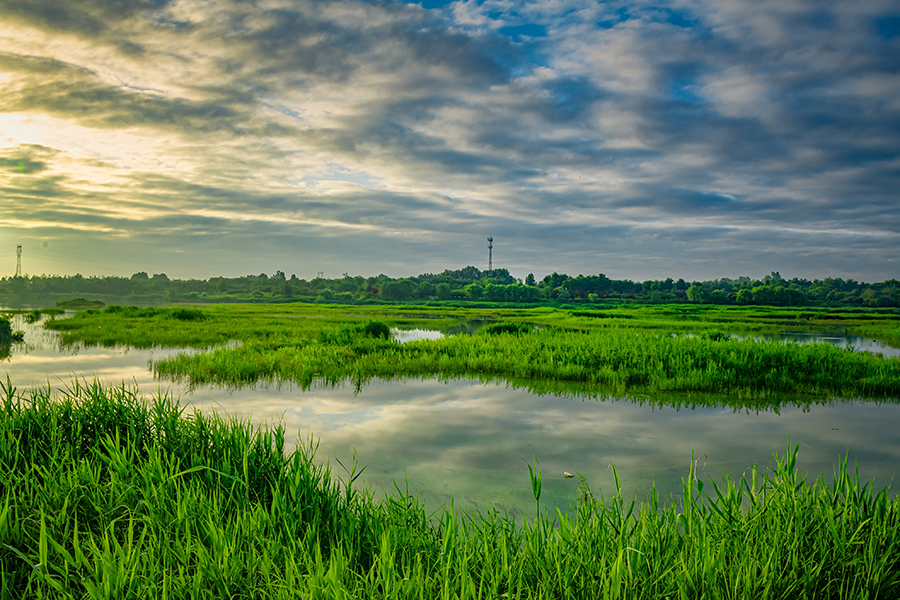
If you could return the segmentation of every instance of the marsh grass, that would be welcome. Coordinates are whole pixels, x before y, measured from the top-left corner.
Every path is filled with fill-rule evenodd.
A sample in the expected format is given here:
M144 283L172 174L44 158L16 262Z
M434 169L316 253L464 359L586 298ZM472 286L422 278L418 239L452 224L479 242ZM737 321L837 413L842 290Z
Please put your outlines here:
M779 457L772 469L704 484L690 468L680 497L661 501L653 489L644 504L623 498L617 471L615 491L610 497L596 496L582 476L577 509L569 514L538 509L535 519L520 525L496 510L467 514L450 508L428 516L413 496L399 490L380 499L349 484L360 471L355 463L346 468L343 484L328 466L315 462L315 443L309 442L285 454L283 430L184 409L163 393L146 402L135 389L77 382L54 395L46 388L19 393L8 384L0 387L0 597L5 598L545 598L896 598L900 593L900 506L889 493L850 474L845 460L838 463L833 479L809 482L796 468L797 448ZM537 501L542 477L535 457L529 478Z
M162 375L187 378L192 383L215 383L238 386L259 381L291 381L305 388L320 382L335 383L346 380L361 384L373 378L425 377L501 379L525 385L550 381L583 384L585 391L600 390L614 393L637 392L694 392L730 394L739 406L764 406L779 396L900 398L900 361L862 353L852 352L826 344L789 344L767 341L675 336L613 328L600 332L577 332L552 329L491 335L455 336L400 344L383 338L339 336L341 343L315 343L305 339L245 344L238 348L220 348L193 354L182 353L153 363L153 370Z
M824 401L834 397L900 399L900 361L841 349L825 344L795 344L734 338L728 333L740 327L759 328L761 321L783 323L837 315L784 310L779 313L758 309L687 306L689 305L604 309L603 318L587 317L585 312L550 309L473 309L283 305L268 307L238 305L195 308L143 308L110 306L102 311L80 313L74 318L51 321L45 326L61 331L64 343L149 346L186 346L203 349L154 362L153 369L160 375L186 379L191 383L237 387L262 381L291 382L302 387L351 381L359 387L374 378L429 377L503 380L537 391L571 384L589 395L668 392L730 395L729 403L745 409L778 405L776 398L792 396ZM389 338L390 327L439 327L494 319L476 335L457 335L400 344ZM878 315L845 314L846 318L890 333L896 321L875 319Z

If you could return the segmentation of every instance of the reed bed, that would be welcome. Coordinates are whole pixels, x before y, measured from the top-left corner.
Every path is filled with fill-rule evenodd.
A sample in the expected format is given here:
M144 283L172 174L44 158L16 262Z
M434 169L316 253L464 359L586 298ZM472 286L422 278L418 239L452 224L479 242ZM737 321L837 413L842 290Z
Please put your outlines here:
M568 331L556 328L499 331L496 335L452 336L403 344L380 338L335 334L342 342L329 343L327 337L260 341L244 344L238 348L219 348L195 354L183 353L152 364L157 374L185 378L194 384L211 383L238 386L262 380L291 381L305 388L317 382L336 383L348 379L359 385L372 378L419 377L471 377L519 382L572 382L607 393L642 392L695 392L728 394L742 406L762 406L780 396L797 395L824 399L834 397L900 398L900 360L845 350L826 344L787 344L775 341L738 340L722 336L677 336L612 327L599 332Z
M614 309L574 311L551 309L472 309L421 307L347 307L298 304L273 307L236 305L195 308L144 308L109 306L105 310L80 313L74 318L50 321L45 325L62 332L64 343L149 346L186 346L203 349L153 363L154 370L161 375L187 379L194 384L214 384L236 387L261 381L288 381L301 386L348 381L361 385L372 378L427 377L498 379L536 391L570 385L584 395L672 393L727 394L729 404L742 408L772 407L778 398L800 404L837 398L900 399L900 361L836 348L826 344L799 344L735 339L712 326L727 326L727 331L777 327L773 324L838 317L867 328L866 333L893 333L896 321L876 315L836 314L784 309L777 313L763 309L679 306L618 307ZM496 322L476 336L461 335L402 344L362 331L366 327L445 327L470 320Z
M859 481L840 460L830 483L821 478L810 483L796 468L797 449L781 455L772 469L704 483L687 470L681 496L661 501L652 489L648 501L639 505L616 492L610 497L596 496L583 478L576 510L566 515L540 505L541 471L537 459L522 484L531 479L536 514L521 526L497 510L464 514L451 507L428 516L413 496L398 490L382 498L352 487L360 468L350 464L340 483L328 465L316 463L311 441L285 454L283 430L183 409L166 394L144 400L136 389L78 382L55 395L45 388L19 393L8 384L2 386L0 434L0 598L428 598L807 598L890 599L900 597L900 505L890 492Z

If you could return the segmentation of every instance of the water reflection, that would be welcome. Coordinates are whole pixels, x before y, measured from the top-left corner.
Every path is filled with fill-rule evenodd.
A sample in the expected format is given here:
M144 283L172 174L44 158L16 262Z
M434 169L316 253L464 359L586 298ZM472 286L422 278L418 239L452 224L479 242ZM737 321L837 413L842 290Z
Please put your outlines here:
M355 449L361 464L368 465L359 482L383 490L407 486L433 508L454 499L456 505L481 509L488 503L527 513L534 509L526 464L536 455L544 472L544 504L566 506L575 498L579 480L563 478L563 471L583 473L597 492L609 493L614 487L610 464L618 465L626 493L643 496L652 481L664 495L677 494L693 454L707 456L704 472L717 479L723 470L736 477L755 464L768 465L773 452L783 451L789 441L801 444L799 466L815 475L830 475L840 453L849 453L851 464L858 460L861 476L884 485L897 475L900 456L894 425L900 418L900 405L865 402L834 402L803 408L788 406L776 411L738 411L725 407L679 408L667 405L675 398L586 399L558 394L538 395L502 384L429 379L369 383L357 393L352 386L327 387L305 391L286 385L227 390L205 386L190 391L180 385L156 381L148 368L148 361L177 351L82 348L74 354L58 345L58 334L23 323L14 327L26 330L26 343L14 345L11 357L0 364L0 377L8 376L19 389L35 385L66 386L73 376L137 383L145 394L153 394L161 384L189 406L215 409L258 422L282 420L291 443L314 436L320 440L320 459L348 463ZM690 404L690 396L677 396L680 402Z
M765 334L752 337L756 339L774 340L793 343L827 343L843 348L880 354L886 357L900 357L900 349L892 347L874 339L862 337L837 330L820 330L816 331L787 331L776 334Z
M430 340L439 339L444 337L444 333L440 331L436 330L414 328L412 329L406 329L392 328L391 333L394 339L401 343L420 340Z

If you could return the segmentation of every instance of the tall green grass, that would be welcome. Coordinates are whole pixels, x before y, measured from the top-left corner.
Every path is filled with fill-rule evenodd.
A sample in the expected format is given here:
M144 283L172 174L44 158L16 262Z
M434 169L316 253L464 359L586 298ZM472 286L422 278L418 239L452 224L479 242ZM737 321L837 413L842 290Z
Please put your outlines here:
M523 330L417 341L404 344L368 337L344 338L341 343L315 343L303 339L278 343L247 343L238 348L219 348L195 354L184 353L154 363L153 368L159 374L189 379L193 383L216 383L237 386L262 380L285 380L307 387L317 382L334 383L348 379L360 385L371 378L420 377L462 377L499 378L526 385L550 381L580 383L582 391L695 392L730 394L737 406L762 406L779 396L798 394L816 398L845 397L900 398L900 361L842 349L826 344L790 344L750 340L720 339L713 336L688 337L611 328L600 332L576 332L557 329Z
M235 387L260 381L291 381L301 386L350 380L360 385L372 378L419 377L463 377L504 380L538 391L571 385L586 394L688 392L730 395L729 403L741 407L771 406L775 397L800 396L799 403L836 397L900 398L900 361L818 344L798 344L732 339L711 325L757 326L761 320L773 320L773 313L760 310L701 310L691 306L620 309L594 313L561 311L553 309L445 309L382 307L319 307L307 305L281 305L277 307L219 306L196 309L108 307L103 311L81 313L76 318L51 321L47 326L61 331L65 343L189 346L205 350L155 362L153 368L161 375L185 378L195 384L213 383ZM468 319L498 319L475 336L458 336L400 344L389 339L388 329L395 326L448 326ZM795 310L785 316L799 319L804 313ZM890 332L889 321L878 326ZM700 335L679 335L690 330Z
M399 491L380 499L339 482L327 465L316 464L312 442L286 454L280 426L255 428L247 422L184 410L165 394L144 402L135 389L78 382L54 396L46 389L19 393L7 383L0 392L0 598L493 598L896 598L900 593L900 502L849 473L846 462L839 462L833 480L808 482L796 468L796 449L781 456L771 470L703 483L688 470L680 497L662 501L651 489L650 500L640 505L616 492L609 498L596 496L582 477L577 510L568 515L540 509L521 526L499 512L462 513L449 509L427 516L415 499ZM541 473L536 466L522 478L540 500ZM360 470L351 464L342 477L351 482Z

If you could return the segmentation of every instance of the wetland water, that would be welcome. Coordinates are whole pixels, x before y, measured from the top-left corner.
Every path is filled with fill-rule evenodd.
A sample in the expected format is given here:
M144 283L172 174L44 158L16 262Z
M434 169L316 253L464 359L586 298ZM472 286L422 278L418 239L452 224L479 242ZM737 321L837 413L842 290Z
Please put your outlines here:
M778 411L740 412L725 406L690 408L691 396L640 398L586 398L551 394L537 395L501 384L468 381L410 380L370 383L357 393L352 385L302 390L286 385L227 390L215 387L193 388L154 378L147 362L178 351L61 347L57 333L24 323L21 315L14 317L14 329L26 330L26 343L13 345L11 356L0 363L0 376L22 390L34 386L67 387L74 377L137 385L145 396L167 389L185 405L218 411L257 422L282 420L290 443L313 436L320 441L318 459L331 461L335 475L344 475L335 458L349 466L355 448L360 465L368 466L358 482L376 491L407 487L433 509L453 499L457 507L484 509L487 504L530 514L534 506L525 462L536 456L543 472L542 505L566 507L576 496L579 480L563 478L563 471L583 474L596 493L610 494L614 487L609 464L617 465L626 494L644 497L652 480L663 495L678 494L693 455L707 457L699 462L700 471L719 481L722 470L737 478L754 464L769 465L773 452L782 452L789 442L800 445L799 466L812 475L830 477L840 455L849 454L851 469L857 460L861 477L881 487L900 475L900 449L895 428L900 419L900 404L842 401L802 408L787 406Z

